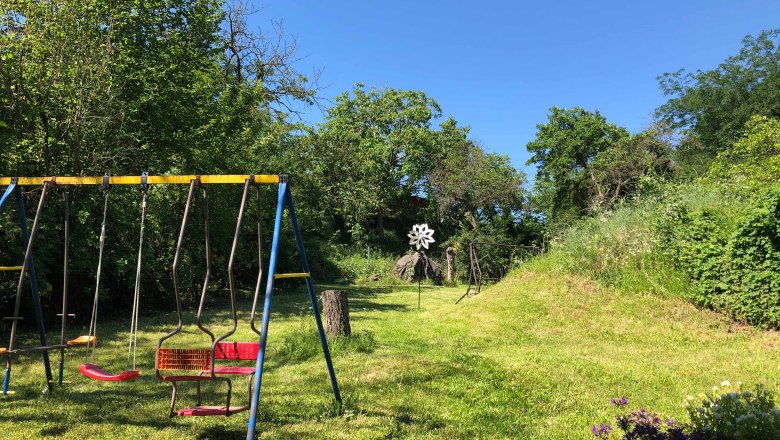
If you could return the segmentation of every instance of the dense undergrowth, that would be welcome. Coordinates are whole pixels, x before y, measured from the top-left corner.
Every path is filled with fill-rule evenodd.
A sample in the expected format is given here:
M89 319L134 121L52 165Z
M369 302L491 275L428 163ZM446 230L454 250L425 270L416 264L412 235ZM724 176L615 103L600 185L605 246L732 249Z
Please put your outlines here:
M588 276L614 287L634 292L651 292L688 298L698 305L727 313L734 319L766 328L780 328L780 225L780 188L773 186L753 196L736 195L716 186L699 183L679 186L670 185L661 197L642 199L622 205L607 215L581 221L551 242L551 252L540 264L554 267L567 272Z
M581 220L551 241L549 255L538 264L594 278L608 285L632 292L652 292L685 297L700 306L726 313L733 319L765 328L780 328L780 187L777 183L780 172L780 120L758 117L748 123L745 134L732 149L718 157L702 177L687 182L645 182L647 189L633 200L624 202L609 212Z

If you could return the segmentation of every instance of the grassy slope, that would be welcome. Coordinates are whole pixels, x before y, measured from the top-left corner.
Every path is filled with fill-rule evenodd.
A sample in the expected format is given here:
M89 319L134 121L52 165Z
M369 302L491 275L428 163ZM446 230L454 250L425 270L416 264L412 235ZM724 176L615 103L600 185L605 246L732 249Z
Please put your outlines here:
M302 292L277 294L269 339L269 362L261 403L259 430L262 438L502 438L588 438L590 424L613 418L608 398L626 394L632 402L683 419L683 397L703 391L725 379L764 383L778 390L779 335L733 327L716 314L700 311L680 299L630 294L600 287L587 279L553 273L541 262L515 274L482 295L454 305L461 289L431 289L424 293L422 312L416 310L415 290L358 288L351 296L353 328L360 337L334 347L334 362L345 399L345 414L335 417L325 371ZM172 325L173 313L142 319L139 342L143 376L134 383L112 384L91 382L77 374L75 353L67 369L71 384L49 396L40 396L42 367L28 359L14 369L14 396L0 401L0 431L16 438L56 435L68 438L242 438L246 421L245 413L226 418L166 418L170 387L157 381L150 371L156 339ZM119 341L100 347L99 361L112 371L123 368L126 348ZM101 329L105 340L125 339L125 324ZM194 343L198 337L193 331L179 340L185 345ZM194 393L185 389L180 398L183 405ZM244 385L238 384L236 399L242 402Z

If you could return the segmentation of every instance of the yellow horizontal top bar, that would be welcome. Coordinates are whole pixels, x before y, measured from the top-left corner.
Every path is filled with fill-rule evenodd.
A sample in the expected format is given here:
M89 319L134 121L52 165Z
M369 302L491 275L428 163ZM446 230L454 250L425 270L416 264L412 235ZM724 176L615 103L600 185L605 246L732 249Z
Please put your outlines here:
M0 266L0 271L18 271L22 270L23 267L21 266Z
M250 179L250 175L183 175L155 176L149 175L146 180L149 185L168 184L188 184L199 177L202 184L240 184ZM56 177L18 177L18 185L22 186L33 185L31 186L41 185L45 182L52 182L62 185L103 185L103 176L58 176ZM137 176L109 176L109 185L141 185L141 175ZM254 184L277 184L281 181L278 175L259 175L254 175ZM10 185L13 177L0 177L0 185Z
M274 277L275 279L290 278L295 278L310 277L310 273L286 273L282 274L275 274Z

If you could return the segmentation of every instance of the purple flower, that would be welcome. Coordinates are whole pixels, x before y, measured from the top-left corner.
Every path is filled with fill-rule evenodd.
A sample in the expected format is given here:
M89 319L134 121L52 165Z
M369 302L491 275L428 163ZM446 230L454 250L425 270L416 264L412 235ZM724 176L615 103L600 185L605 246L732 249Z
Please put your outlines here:
M619 398L615 397L611 398L610 401L611 404L617 406L623 406L627 404L627 398L624 396Z
M592 426L591 431L594 437L604 439L608 439L609 435L612 430L612 426L609 424L604 424L602 423L597 426L596 425Z

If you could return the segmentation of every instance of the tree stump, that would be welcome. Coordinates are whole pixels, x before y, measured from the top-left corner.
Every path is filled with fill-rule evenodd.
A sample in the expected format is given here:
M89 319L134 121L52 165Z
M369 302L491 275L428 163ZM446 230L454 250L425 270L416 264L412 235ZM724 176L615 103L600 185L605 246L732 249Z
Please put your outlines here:
M446 278L448 283L453 283L455 276L455 248L451 247L448 247L445 252L446 256L447 266L447 273Z
M351 329L349 319L349 309L347 296L346 292L339 290L324 290L322 294L323 310L325 315L326 331L327 335L332 336L351 336Z

